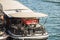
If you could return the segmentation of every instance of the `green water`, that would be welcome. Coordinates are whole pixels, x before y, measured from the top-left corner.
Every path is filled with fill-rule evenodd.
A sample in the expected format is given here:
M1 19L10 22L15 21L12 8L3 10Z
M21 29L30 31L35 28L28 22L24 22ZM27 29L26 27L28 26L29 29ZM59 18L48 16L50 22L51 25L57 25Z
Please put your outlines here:
M49 36L48 40L60 40L60 1L59 3L57 2L49 2L42 0L17 0L22 3L23 3L23 4L31 9L36 12L42 12L46 14L48 14L48 18L46 24L44 25L46 29L49 34ZM40 18L41 20L42 25L43 24L46 18ZM55 0L58 1L60 0Z

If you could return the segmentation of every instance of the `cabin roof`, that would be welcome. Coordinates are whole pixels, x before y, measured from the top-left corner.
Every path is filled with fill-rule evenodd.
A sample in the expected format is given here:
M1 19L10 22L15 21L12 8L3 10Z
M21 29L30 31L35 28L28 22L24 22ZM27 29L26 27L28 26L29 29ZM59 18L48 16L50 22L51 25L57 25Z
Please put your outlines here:
M0 3L2 4L4 13L9 17L17 17L22 18L22 17L26 18L27 16L27 18L32 17L44 17L48 15L41 13L36 13L31 10L16 0L1 0ZM18 11L21 10L23 12L16 12L18 9Z
M9 17L14 17L23 18L27 18L38 17L36 18L41 17L45 17L49 15L47 15L42 13L30 12L22 12L10 11L4 11L6 15L7 14Z
M0 0L1 5L2 4L4 12L6 10L12 10L19 9L23 9L23 10L27 9L31 11L33 10L31 10L25 6L21 3L16 0Z

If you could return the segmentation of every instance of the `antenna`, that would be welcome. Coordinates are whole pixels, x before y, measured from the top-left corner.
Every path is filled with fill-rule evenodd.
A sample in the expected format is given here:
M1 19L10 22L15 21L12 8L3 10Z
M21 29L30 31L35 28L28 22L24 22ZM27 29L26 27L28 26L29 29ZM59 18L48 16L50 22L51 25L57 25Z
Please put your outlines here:
M48 18L46 18L44 24L42 25L45 25L47 21Z

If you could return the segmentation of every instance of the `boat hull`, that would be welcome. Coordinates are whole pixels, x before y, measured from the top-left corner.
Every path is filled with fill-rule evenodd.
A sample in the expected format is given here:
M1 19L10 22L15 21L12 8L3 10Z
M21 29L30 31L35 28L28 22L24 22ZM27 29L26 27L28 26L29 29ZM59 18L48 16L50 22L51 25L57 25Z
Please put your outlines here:
M8 37L8 35L4 35L6 36L0 36L0 40L6 40Z
M17 36L12 33L9 31L7 32L9 33L11 38L16 39L24 39L22 40L27 39L34 39L32 40L36 39L45 40L47 40L49 35L48 34L47 32L42 35L37 34L39 35L36 34L31 36L26 36L22 37L17 35Z

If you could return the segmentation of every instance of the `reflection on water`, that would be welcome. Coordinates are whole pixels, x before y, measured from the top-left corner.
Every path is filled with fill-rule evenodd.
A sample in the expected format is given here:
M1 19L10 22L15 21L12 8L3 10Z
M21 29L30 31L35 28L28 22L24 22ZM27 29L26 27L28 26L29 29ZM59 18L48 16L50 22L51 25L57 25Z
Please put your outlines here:
M48 2L46 2L45 0L45 2L41 0L17 0L22 3L31 9L36 12L41 12L45 13L49 15L47 21L48 22L44 25L49 34L50 35L48 40L60 40L60 31L59 33L60 29L60 3L56 2L58 3L54 2L56 3ZM43 25L43 21L44 21L41 17L41 22ZM60 0L56 0L56 1L60 1Z

